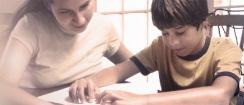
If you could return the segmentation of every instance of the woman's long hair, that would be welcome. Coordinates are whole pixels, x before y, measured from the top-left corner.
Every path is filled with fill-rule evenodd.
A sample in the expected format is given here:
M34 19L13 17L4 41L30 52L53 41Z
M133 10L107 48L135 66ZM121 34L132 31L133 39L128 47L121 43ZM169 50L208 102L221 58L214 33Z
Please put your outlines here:
M18 22L25 14L33 12L40 12L38 11L49 12L51 15L51 13L48 8L49 8L51 2L52 4L53 0L26 0L24 4L23 2L23 5L18 9L13 17L13 18L7 30L7 34L10 35L12 31Z

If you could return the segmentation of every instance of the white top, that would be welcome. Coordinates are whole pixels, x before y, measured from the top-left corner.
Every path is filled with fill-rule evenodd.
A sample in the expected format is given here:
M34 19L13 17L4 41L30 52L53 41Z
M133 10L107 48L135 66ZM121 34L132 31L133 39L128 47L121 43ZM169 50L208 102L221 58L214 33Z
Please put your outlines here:
M43 17L43 14L39 13L31 13L23 17L18 23L12 33L10 37L10 41L24 45L32 55L31 61L27 66L20 84L22 87L33 88L48 88L58 86L69 83L81 78L88 76L97 72L101 69L101 61L103 56L109 57L113 55L118 49L120 45L120 40L114 27L107 17L94 13L92 18L87 27L87 29L78 35L74 36L70 35L66 35L57 27L55 22L49 16Z

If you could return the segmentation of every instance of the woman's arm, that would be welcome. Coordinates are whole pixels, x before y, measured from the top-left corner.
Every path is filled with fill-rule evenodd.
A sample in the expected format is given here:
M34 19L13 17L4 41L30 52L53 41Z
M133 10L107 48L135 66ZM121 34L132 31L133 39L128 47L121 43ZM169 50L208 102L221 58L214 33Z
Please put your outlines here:
M136 74L137 73L139 73L139 69L132 61L128 60L129 61L126 61L122 63L118 64L115 66L110 67L103 70L95 75L89 78L92 79L97 86L102 87L100 86L105 86L111 84L117 83L123 81L128 78Z
M50 105L49 103L42 101L28 93L18 87L21 79L26 68L30 61L33 52L29 49L22 43L17 39L13 38L10 38L8 43L6 47L1 60L0 68L0 80L2 84L9 88L1 88L0 92L4 92L7 94L0 94L4 97L10 102L14 104L21 105Z
M32 95L21 89L17 87L11 85L3 84L1 86L5 85L3 86L5 87L1 87L0 93L1 92L0 96L2 100L6 103L8 104L6 105L54 105L50 103L45 101L40 100Z
M1 57L1 62L0 66L1 70L0 72L2 80L16 86L18 86L18 84L22 76L22 75L26 68L31 58L31 52L22 44L16 39L15 38L11 38L8 43L3 54L2 59Z

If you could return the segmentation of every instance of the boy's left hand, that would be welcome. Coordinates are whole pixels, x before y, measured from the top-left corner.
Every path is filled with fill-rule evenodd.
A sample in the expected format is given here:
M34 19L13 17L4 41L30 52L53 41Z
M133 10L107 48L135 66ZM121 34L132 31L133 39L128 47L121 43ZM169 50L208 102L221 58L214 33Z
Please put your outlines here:
M102 105L146 105L148 100L146 95L140 95L136 94L123 91L115 90L107 90L105 91L96 97L96 101Z

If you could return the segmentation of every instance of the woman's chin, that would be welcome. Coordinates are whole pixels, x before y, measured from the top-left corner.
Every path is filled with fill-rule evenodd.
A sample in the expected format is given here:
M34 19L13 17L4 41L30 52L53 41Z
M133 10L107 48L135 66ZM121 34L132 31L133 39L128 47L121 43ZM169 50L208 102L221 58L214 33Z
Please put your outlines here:
M66 34L72 35L76 35L81 33L86 29L78 29L80 30L74 29L76 30L69 31L65 31Z

